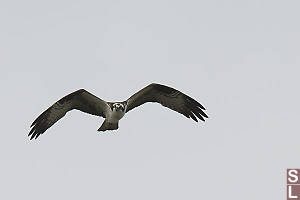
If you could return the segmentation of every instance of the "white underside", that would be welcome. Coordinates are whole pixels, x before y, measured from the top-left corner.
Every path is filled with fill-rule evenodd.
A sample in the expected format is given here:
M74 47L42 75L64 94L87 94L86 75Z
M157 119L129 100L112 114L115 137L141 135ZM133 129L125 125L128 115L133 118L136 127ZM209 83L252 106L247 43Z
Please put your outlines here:
M110 111L106 119L107 121L108 119L108 122L114 123L118 122L124 115L126 113L120 110L118 111L113 110L115 111Z

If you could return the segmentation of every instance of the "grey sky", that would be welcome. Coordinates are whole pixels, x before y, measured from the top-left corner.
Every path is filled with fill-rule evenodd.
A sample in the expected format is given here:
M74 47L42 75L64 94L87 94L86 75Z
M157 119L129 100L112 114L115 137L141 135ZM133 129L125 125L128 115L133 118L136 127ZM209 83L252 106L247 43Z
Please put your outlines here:
M0 1L0 87L1 91L0 180L0 199L32 199L104 199L108 200L127 199L134 200L147 199L202 199L211 200L220 199L241 200L267 199L278 200L285 199L285 169L300 166L299 124L299 78L300 50L299 1L294 0L282 1L271 0L237 1L168 1L164 0L144 1L65 1L7 1ZM205 123L197 123L156 104L147 104L132 111L120 121L119 131L100 134L96 131L104 119L74 111L69 113L35 141L30 141L27 136L31 122L43 111L61 97L79 88L84 88L103 99L111 101L125 100L132 94L153 81L171 86L195 98L205 106L210 117Z

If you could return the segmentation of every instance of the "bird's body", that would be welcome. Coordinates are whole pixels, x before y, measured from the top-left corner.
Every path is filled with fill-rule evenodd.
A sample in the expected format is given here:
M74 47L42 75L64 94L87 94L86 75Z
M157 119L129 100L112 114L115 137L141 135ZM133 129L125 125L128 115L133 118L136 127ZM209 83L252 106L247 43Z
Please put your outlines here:
M111 108L107 114L106 119L107 120L110 122L116 122L120 120L125 114L126 105L125 103L117 102L116 103L112 103L112 107Z
M209 117L202 111L206 109L198 102L190 97L175 89L162 85L153 83L144 88L133 95L125 101L121 102L106 102L83 89L78 90L64 97L55 103L40 115L31 125L32 128L29 134L31 139L36 138L43 133L57 121L63 117L68 111L75 109L94 115L103 117L105 119L98 131L115 130L119 128L119 120L129 111L147 102L156 102L162 105L182 114L188 118L192 118L194 121L198 122L197 118L204 121L204 117Z
M125 115L126 104L124 103L118 102L112 103L114 102L110 103L109 102L110 108L107 112L105 120L102 125L98 130L98 131L113 130L118 129L118 123L121 118Z
M125 115L125 111L123 110L112 110L114 111L110 111L107 116L106 118L108 121L114 123L112 122L117 122Z

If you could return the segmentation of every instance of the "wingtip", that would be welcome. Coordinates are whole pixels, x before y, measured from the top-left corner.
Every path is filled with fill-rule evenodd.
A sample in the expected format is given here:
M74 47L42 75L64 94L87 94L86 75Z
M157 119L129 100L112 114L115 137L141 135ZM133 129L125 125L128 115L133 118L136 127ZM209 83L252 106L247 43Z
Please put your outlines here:
M201 114L203 117L208 118L209 118L207 114L202 111Z
M28 135L28 138L29 136L31 141L32 139L37 137L39 134L37 133L35 128L33 127L30 131Z
M32 123L30 126L30 128L34 126L36 124L37 120L37 119L33 122Z
M35 130L34 127L30 130L30 131L28 135L29 136L33 134Z
M189 114L192 119L197 122L198 122L197 118L193 112L189 112L191 113Z

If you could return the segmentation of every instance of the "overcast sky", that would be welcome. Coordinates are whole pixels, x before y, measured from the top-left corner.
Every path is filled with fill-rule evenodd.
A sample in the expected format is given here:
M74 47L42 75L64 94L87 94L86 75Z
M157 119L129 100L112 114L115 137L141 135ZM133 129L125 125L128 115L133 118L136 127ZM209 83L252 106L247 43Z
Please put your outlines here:
M286 168L300 167L299 105L300 25L299 1L258 0L246 1L242 0L178 1L157 0L147 1L130 0L124 1L59 0L49 1L22 0L11 1L1 0L0 5L0 73L1 105L0 164L0 199L10 200L14 199L47 200L60 199L151 200L155 199L222 200L285 199L286 186L285 177ZM152 82L169 85L193 97L204 105L210 118L204 123L197 123L158 104L147 104L130 112L121 120L117 131L97 133L97 131L104 119L76 111L69 113L37 139L31 142L27 136L31 122L58 99L82 87L106 101L123 101L135 92Z

